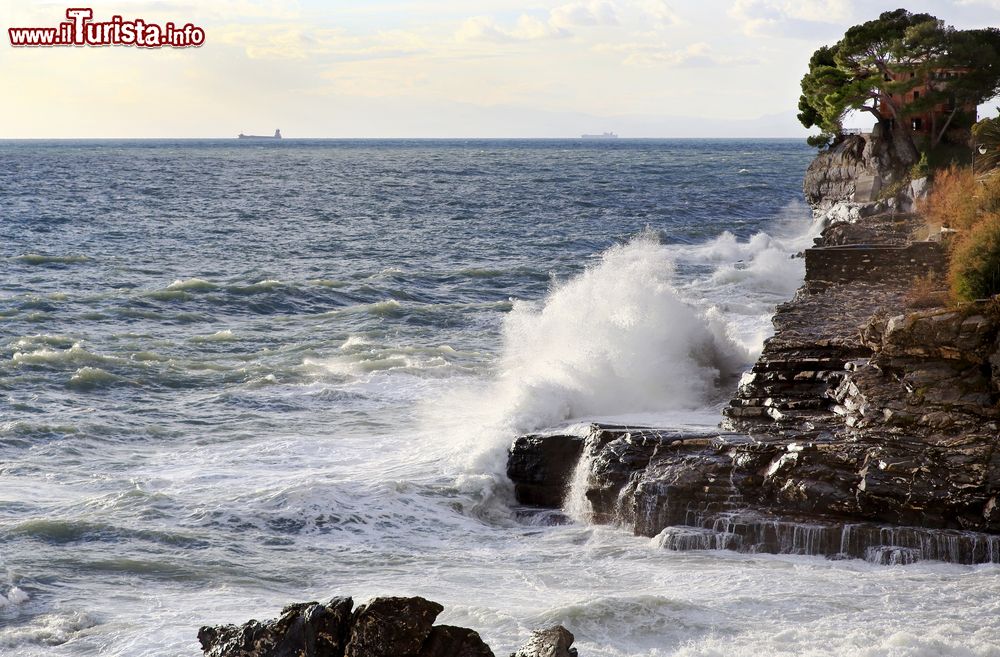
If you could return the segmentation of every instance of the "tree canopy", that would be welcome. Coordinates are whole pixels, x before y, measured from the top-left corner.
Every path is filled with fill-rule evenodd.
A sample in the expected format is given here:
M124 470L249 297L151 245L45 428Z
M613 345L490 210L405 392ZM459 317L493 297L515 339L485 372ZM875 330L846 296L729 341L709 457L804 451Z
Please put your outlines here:
M907 134L911 144L910 126L903 119L942 104L951 107L951 114L932 129L932 147L938 143L963 107L978 104L995 96L1000 88L1000 31L994 28L975 30L957 30L932 15L897 9L880 15L877 19L851 27L837 44L819 47L810 59L808 72L802 79L798 119L806 128L817 127L822 131L821 143L842 132L843 118L852 110L870 112L880 120L887 116L894 119L896 127ZM920 98L907 103L902 102L904 95L918 88L921 92ZM961 71L960 75L937 79L942 71Z

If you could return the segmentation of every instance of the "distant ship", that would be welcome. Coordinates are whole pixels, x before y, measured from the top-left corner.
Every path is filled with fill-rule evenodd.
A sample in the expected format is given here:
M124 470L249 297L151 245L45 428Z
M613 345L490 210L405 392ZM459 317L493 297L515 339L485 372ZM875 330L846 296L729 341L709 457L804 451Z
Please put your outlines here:
M581 139L592 140L617 139L618 135L612 132L604 132L600 134L585 134L581 135Z
M255 135L248 135L241 133L238 135L238 139L268 140L273 139L281 139L282 137L280 131L280 129L276 129L273 136Z

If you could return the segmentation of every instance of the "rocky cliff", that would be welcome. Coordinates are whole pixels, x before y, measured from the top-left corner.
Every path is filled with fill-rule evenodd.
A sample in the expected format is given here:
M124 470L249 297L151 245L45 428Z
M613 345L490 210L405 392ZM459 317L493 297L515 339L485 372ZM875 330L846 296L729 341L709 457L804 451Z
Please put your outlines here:
M903 180L917 160L910 145L901 143L896 139L882 137L883 130L877 125L871 134L848 135L818 155L808 168L804 182L804 193L807 201L816 211L825 212L837 205L864 204L876 201L884 190Z
M631 427L594 426L588 436L524 436L512 445L508 473L523 504L557 505L569 488L586 499L594 522L622 524L672 550L713 548L865 558L880 563L907 563L924 558L969 563L1000 561L1000 449L1000 307L989 301L952 309L937 306L935 295L913 298L914 278L941 276L947 264L947 250L941 243L913 241L920 217L900 213L908 198L858 204L853 198L859 178L874 169L884 180L894 175L876 155L887 150L864 137L851 137L813 162L806 180L806 197L831 221L813 248L805 251L806 278L795 298L777 308L774 318L775 333L724 411L723 431L695 434Z

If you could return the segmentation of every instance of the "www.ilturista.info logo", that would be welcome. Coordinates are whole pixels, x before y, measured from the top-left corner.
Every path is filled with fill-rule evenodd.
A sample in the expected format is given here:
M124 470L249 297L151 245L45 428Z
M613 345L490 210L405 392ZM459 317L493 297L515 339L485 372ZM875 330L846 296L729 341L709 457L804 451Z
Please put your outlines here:
M141 19L125 20L117 14L105 22L94 22L92 8L70 8L65 11L68 21L59 23L58 27L32 27L8 28L11 45L17 47L92 46L105 46L114 45L153 48L169 47L178 48L201 46L205 40L205 33L203 29L190 23L180 26L170 21L162 25Z

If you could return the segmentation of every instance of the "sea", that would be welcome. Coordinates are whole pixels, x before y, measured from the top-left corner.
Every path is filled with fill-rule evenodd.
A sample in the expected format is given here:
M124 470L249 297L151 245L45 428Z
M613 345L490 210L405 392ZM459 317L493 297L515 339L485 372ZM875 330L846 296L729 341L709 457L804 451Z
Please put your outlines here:
M820 231L801 195L802 175L815 152L798 140L294 140L243 142L232 140L0 141L0 654L16 656L197 656L199 626L274 617L286 603L343 596L421 595L446 606L439 622L474 628L500 656L511 653L534 628L560 623L574 632L581 657L1000 656L1000 568L928 562L898 567L810 556L668 551L622 527L563 522L517 507L505 471L506 448L521 432L582 431L594 420L672 428L714 427L740 373L749 368L769 334L775 305L792 298L804 275L800 253Z

